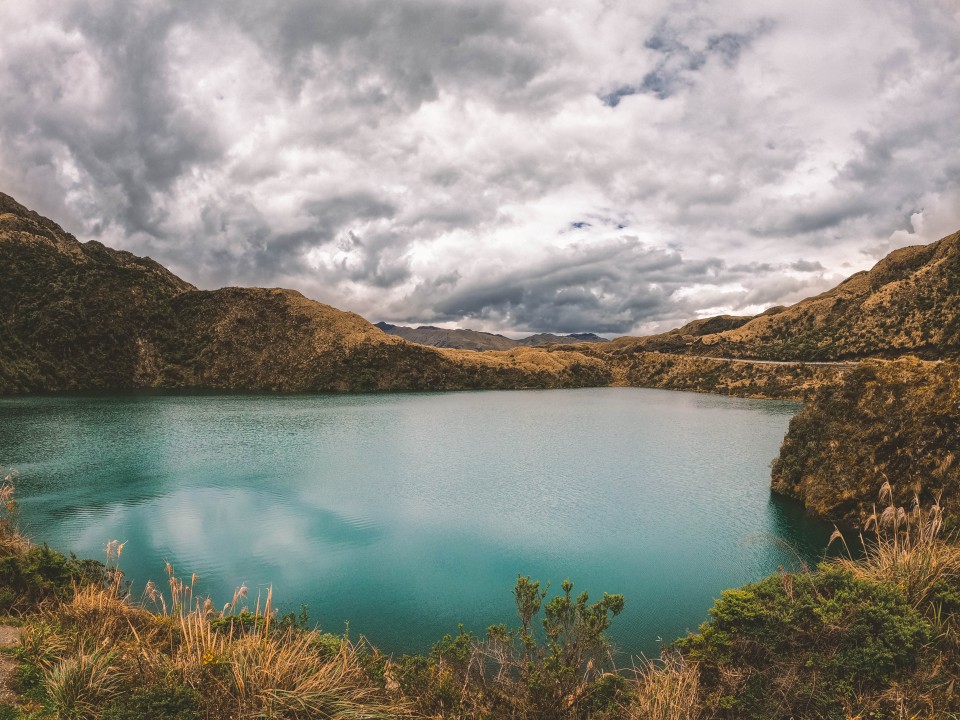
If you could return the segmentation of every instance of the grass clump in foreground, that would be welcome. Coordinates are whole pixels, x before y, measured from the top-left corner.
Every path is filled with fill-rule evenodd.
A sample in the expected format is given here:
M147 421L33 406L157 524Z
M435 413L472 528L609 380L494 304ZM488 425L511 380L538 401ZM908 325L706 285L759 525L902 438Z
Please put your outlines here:
M464 631L444 637L428 655L388 658L365 643L308 630L305 619L277 618L270 592L247 608L244 587L219 610L207 599L194 597L195 578L183 583L168 565L165 591L149 584L140 603L128 597L117 565L123 546L112 542L99 574L57 574L43 592L18 595L23 624L18 656L19 706L0 705L0 718L215 720L231 718L443 718L465 720L770 720L801 718L836 720L960 718L960 548L943 535L940 507L904 509L891 504L871 520L864 555L823 563L814 572L779 573L739 589L724 592L699 631L667 647L659 659L618 672L606 632L625 604L621 595L605 595L593 602L566 580L552 598L540 583L520 576L514 589L519 619L518 627L495 626L479 637ZM15 506L0 515L0 556L4 562L25 562L33 548L16 534L10 518ZM885 487L883 500L894 497Z
M71 597L39 612L24 628L19 655L35 691L34 697L57 718L123 718L146 717L173 720L200 718L393 718L407 715L401 703L393 702L366 669L375 652L344 637L332 647L327 636L286 623L276 623L270 593L246 614L256 622L232 621L245 594L242 589L223 610L215 610L209 600L193 599L193 583L182 583L169 568L170 601L160 602L160 591L151 587L145 604L135 604L122 594L119 584L78 586ZM151 611L145 606L155 601L160 607ZM119 557L120 545L111 548Z

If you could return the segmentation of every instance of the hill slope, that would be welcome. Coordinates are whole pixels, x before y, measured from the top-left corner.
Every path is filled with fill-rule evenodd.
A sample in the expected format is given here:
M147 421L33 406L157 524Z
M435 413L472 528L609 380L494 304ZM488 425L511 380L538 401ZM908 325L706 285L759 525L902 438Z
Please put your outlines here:
M610 344L611 349L632 349L722 357L811 361L831 361L872 357L895 357L913 355L931 360L960 355L960 232L928 245L907 247L891 252L869 271L857 273L831 290L786 308L777 307L751 318L724 316L696 321L669 333L641 338L619 338Z
M200 291L151 260L108 248L97 242L81 243L58 226L0 193L0 254L4 261L5 279L0 285L0 393L103 389L170 388L218 388L244 390L327 391L593 386L610 384L612 374L601 360L572 352L548 353L527 348L483 355L428 348L385 334L359 316L315 302L292 290L247 288Z
M892 485L894 504L912 508L915 496L925 507L938 498L948 516L960 519L960 457L956 454L960 437L960 363L953 361L935 363L910 359L891 362L865 362L830 386L822 388L793 419L772 471L772 487L776 492L800 499L813 514L836 521L861 522L875 509L879 488L887 481Z
M436 347L479 351L494 350L503 351L512 349L519 346L518 342L502 335L466 329L445 329L432 326L406 327L381 322L374 325L386 333L401 337L411 342Z

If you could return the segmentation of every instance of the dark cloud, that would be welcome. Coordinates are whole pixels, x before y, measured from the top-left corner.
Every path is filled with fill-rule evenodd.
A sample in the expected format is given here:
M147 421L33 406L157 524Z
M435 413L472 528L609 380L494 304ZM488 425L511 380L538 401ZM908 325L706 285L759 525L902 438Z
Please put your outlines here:
M943 3L828 3L737 5L711 0L555 4L498 0L230 0L185 3L139 0L38 0L0 4L0 188L78 234L158 259L201 287L237 284L292 286L324 302L388 320L474 324L490 330L645 332L710 312L755 311L767 303L791 301L903 244L926 242L957 228L960 184L960 65L957 16Z
M680 254L647 247L635 239L624 238L617 241L593 246L573 246L560 253L555 253L522 270L470 283L460 282L455 290L434 295L435 287L420 287L408 301L411 307L422 308L417 316L433 322L476 320L529 331L586 332L623 333L636 326L662 316L677 302L674 296L680 289L723 268L723 261L714 258L698 261L685 261Z
M778 269L777 266L771 263L760 263L753 262L734 265L730 267L730 271L736 273L742 273L746 275L757 273L769 273Z
M472 0L456 3L431 0L420 2L397 2L393 0L335 0L321 4L308 0L291 0L266 4L259 2L223 2L221 12L239 24L263 49L266 55L280 62L282 83L292 94L299 94L310 81L326 76L317 56L336 63L338 76L352 91L347 101L360 106L384 106L413 110L422 103L436 100L442 88L464 83L494 86L505 100L535 77L549 59L535 31L506 2Z
M822 272L827 269L818 261L810 261L801 259L790 263L789 268L796 271L808 273L809 272Z
M798 204L807 206L781 217L776 225L755 227L752 231L758 235L772 237L793 237L799 235L807 235L834 228L842 224L862 217L868 214L873 207L868 198L829 198L825 200Z
M622 99L622 98L637 94L641 90L637 87L632 85L625 85L616 88L611 92L599 95L602 102L609 107L617 107Z

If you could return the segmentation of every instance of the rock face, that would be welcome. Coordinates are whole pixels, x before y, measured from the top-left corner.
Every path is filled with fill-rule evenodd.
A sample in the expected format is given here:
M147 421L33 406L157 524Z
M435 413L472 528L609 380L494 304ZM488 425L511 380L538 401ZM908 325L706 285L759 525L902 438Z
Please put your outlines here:
M97 242L81 243L58 226L0 193L0 252L5 274L0 286L0 393L143 388L216 388L245 390L326 391L595 386L610 384L611 374L603 361L573 352L548 352L523 348L481 355L423 347L383 333L358 315L315 302L292 290L245 288L200 291L151 260L108 248Z
M708 356L781 360L831 361L872 357L894 358L909 355L930 359L960 356L960 232L931 244L902 248L888 255L869 271L855 274L831 290L786 308L777 307L749 319L724 316L696 321L669 333L641 338L619 338L611 343L613 347Z

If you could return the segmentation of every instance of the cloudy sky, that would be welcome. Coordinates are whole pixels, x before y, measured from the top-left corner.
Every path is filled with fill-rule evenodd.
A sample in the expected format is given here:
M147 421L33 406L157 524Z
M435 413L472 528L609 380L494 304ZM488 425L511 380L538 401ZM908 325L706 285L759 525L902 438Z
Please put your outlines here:
M960 228L960 0L757 0L747 3L712 0L305 0L176 2L160 0L0 0L0 189L79 236L151 256L202 288L236 285L284 286L371 319L506 331L645 333L718 312L751 313L821 291L898 246L932 241Z

